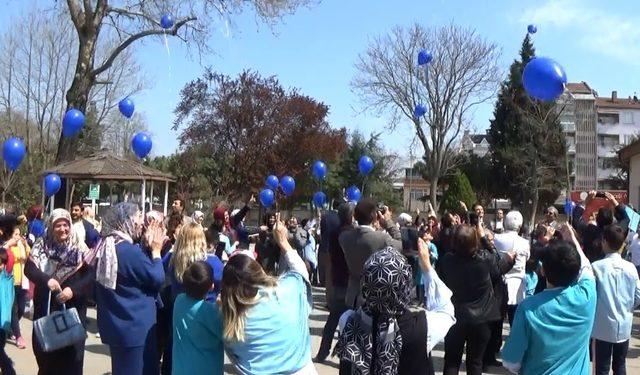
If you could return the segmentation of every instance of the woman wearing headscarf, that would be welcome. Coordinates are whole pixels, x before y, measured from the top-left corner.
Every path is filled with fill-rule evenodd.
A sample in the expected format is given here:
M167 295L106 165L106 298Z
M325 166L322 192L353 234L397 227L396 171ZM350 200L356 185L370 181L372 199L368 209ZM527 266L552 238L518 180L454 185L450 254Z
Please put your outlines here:
M361 292L365 303L357 310L348 310L341 318L341 333L334 354L340 358L340 375L352 374L375 375L434 374L433 366L430 355L432 348L443 340L449 329L455 322L453 306L451 300L452 293L439 278L436 272L431 265L428 246L422 240L418 240L420 264L425 279L426 297L426 309L416 309L409 306L412 299L412 269L404 256L391 247L375 252L366 262L362 273Z
M112 370L113 375L155 375L159 374L156 335L156 300L164 281L164 273L161 257L161 250L165 236L165 232L161 222L152 219L144 232L144 246L138 243L143 237L143 216L137 205L132 203L119 203L109 210L103 218L102 227L103 240L98 247L96 253L96 294L98 325L102 341L110 347Z
M191 220L192 218L192 221L200 226L200 228L204 229L203 224L205 218L205 214L201 211L196 210L192 215Z
M63 310L63 304L68 308L76 308L81 321L86 321L86 297L93 280L93 269L87 262L88 250L84 242L80 241L73 229L72 221L69 212L63 209L54 209L47 222L47 229L45 237L37 240L25 265L25 275L35 284L34 295L34 321L46 315L49 308L53 311ZM39 369L38 375L54 374L73 374L81 375L83 371L83 365L85 341L83 340L73 345L48 353L44 352L34 333L32 343L34 352Z

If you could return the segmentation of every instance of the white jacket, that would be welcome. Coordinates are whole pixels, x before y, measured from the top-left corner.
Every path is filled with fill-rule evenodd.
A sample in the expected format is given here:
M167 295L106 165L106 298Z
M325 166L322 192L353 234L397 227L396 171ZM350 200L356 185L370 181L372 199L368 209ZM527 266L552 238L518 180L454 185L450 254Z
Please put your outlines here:
M497 250L502 253L506 253L512 251L516 253L515 264L513 268L504 276L508 292L508 305L518 305L525 297L526 287L525 283L526 263L530 256L530 246L529 241L521 237L515 231L508 231L504 233L495 235L494 243Z

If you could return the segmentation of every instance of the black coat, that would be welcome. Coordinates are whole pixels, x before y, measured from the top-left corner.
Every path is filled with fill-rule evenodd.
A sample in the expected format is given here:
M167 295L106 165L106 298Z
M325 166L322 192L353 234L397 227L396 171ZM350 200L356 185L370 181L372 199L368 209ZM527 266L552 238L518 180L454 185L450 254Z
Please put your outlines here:
M500 307L502 303L500 287L498 286L498 296L494 289L494 285L499 285L502 279L502 275L507 272L513 267L513 263L500 256L493 246L483 239L483 248L477 251L471 256L464 256L451 252L447 253L443 259L439 260L440 268L440 275L443 281L453 292L452 300L455 310L455 316L458 322L475 324L493 321L500 319Z

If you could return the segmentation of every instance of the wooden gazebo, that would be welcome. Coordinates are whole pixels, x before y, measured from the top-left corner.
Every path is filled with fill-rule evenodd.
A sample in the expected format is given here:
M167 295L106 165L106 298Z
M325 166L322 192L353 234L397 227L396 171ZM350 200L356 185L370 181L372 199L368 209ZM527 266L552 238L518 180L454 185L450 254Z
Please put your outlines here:
M154 182L164 183L164 202L163 206L164 214L167 215L168 205L168 197L169 183L175 181L174 176L144 165L140 161L118 156L106 150L102 150L90 156L63 163L43 171L43 175L54 173L58 174L60 178L66 180L65 203L64 207L68 207L71 193L70 189L74 181L116 181L120 182L133 181L139 181L141 185L142 209L145 210L147 183L150 183L150 202L153 203L154 191Z

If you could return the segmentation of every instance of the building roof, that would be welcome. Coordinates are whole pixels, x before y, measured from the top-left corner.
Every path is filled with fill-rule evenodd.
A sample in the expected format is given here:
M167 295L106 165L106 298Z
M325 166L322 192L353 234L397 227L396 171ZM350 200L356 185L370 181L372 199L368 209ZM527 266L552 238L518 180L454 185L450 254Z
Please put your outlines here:
M60 164L45 171L44 174L53 173L57 174L62 178L68 178L82 180L99 180L140 181L144 180L155 181L171 182L175 181L174 176L144 165L137 160L133 160L118 156L106 150L102 150L88 157Z
M595 91L592 90L587 83L583 81L584 82L576 83L567 83L566 85L566 89L573 94L591 94Z
M638 139L618 151L618 155L621 160L625 162L629 160L634 156L640 154L640 139Z
M598 108L613 109L640 109L640 100L632 98L616 98L615 101L611 98L599 97L596 100L596 104Z
M487 141L487 142L489 141L488 136L487 134L469 134L469 136L473 143L478 144L480 144L485 138Z

